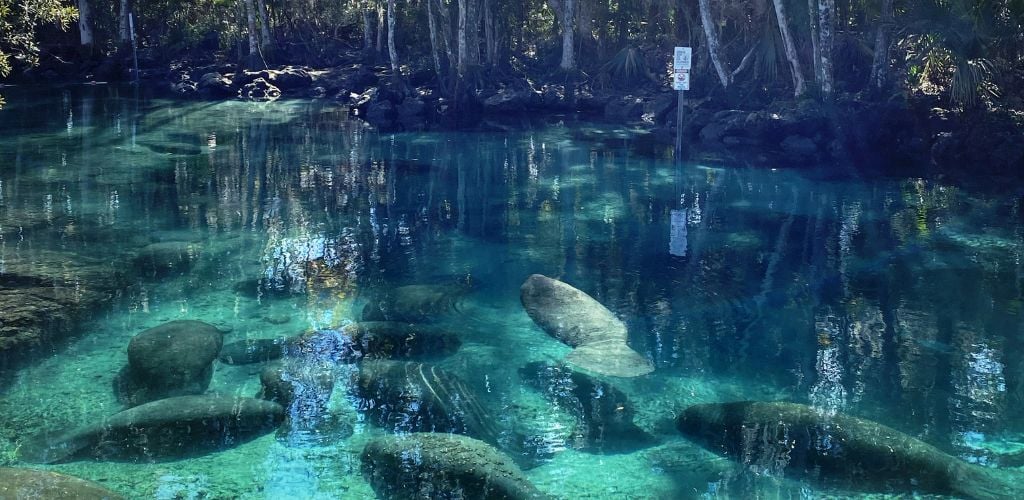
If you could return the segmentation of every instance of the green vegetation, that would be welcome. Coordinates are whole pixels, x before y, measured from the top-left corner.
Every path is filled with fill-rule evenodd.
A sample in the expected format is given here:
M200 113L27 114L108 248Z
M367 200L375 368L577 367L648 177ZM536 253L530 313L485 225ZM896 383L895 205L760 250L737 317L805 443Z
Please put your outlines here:
M361 50L368 60L402 69L404 73L431 68L439 77L439 88L450 90L478 86L489 79L480 76L550 78L567 75L576 83L625 88L666 81L672 45L695 46L694 91L699 95L723 94L734 99L771 101L788 93L827 99L839 93L884 100L913 93L941 95L959 109L976 108L1003 99L1019 108L1024 56L1024 0L662 0L628 2L621 0L381 0L288 2L283 0L141 0L113 2L90 0L0 0L0 76L7 76L14 67L28 67L40 62L40 37L47 37L47 57L66 62L73 55L93 57L114 54L128 42L126 9L131 9L147 63L213 56L255 68L281 63L326 67L346 62L353 51ZM80 39L55 31L70 28L78 20Z

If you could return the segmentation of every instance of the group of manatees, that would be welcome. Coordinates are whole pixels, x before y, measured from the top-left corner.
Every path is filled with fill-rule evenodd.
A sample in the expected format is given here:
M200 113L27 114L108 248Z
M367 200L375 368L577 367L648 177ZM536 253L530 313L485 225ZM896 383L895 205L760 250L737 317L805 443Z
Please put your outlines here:
M129 341L127 363L117 376L113 388L126 409L95 423L65 432L45 433L23 444L18 453L24 462L51 463L80 459L147 461L173 460L222 450L277 430L279 435L324 421L340 365L358 365L345 385L352 400L369 422L390 432L367 443L362 453L363 473L376 492L384 498L545 498L522 472L543 454L530 437L501 426L484 394L435 362L456 353L463 343L459 335L431 322L456 307L464 287L413 285L392 289L365 304L359 321L337 328L302 333L288 338L223 342L224 331L200 321L173 321L142 332ZM989 469L966 463L912 437L874 422L843 415L830 415L801 404L773 402L736 402L694 405L674 418L679 434L751 467L845 489L953 494L974 498L1000 498L1017 488ZM655 370L651 362L628 345L626 325L595 299L563 282L534 274L524 281L519 293L524 310L544 332L573 348L561 365L538 361L519 368L521 381L576 417L580 451L607 453L627 452L654 445L663 439L633 422L635 409L627 396L609 377L639 377ZM260 392L253 398L207 394L216 358L228 365L263 363ZM54 473L0 468L0 493L43 481L85 498L120 498L97 485Z

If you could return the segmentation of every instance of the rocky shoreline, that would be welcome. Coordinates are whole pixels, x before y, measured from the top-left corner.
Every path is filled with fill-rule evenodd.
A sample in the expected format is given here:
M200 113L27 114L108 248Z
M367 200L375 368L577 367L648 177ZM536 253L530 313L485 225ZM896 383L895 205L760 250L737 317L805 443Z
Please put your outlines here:
M845 95L828 107L810 99L776 101L766 106L738 107L723 98L688 99L684 111L683 133L688 144L698 144L700 149L738 157L753 164L794 166L842 162L859 172L924 175L937 174L954 176L980 173L1017 178L1024 170L1024 111L998 109L966 113L945 108L949 105L937 96L917 96L878 102ZM383 131L415 130L471 126L491 118L573 115L585 119L635 125L651 132L660 145L671 145L674 140L677 96L672 90L648 84L628 93L560 82L531 81L525 78L504 78L456 103L442 96L431 69L413 70L398 82L386 67L356 62L323 70L291 65L259 71L245 71L226 64L198 65L172 64L168 70L143 70L148 85L185 99L271 101L282 97L327 99L349 107L352 113Z

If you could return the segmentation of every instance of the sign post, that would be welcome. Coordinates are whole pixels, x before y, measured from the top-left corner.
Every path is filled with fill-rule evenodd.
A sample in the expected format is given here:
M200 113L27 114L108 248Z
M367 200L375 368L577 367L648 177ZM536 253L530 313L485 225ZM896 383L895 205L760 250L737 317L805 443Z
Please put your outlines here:
M683 111L684 107L685 91L689 90L690 82L690 71L692 64L692 49L689 47L675 47L674 51L673 66L673 89L678 91L676 122L676 138L674 152L675 160L681 160L682 156L682 147Z

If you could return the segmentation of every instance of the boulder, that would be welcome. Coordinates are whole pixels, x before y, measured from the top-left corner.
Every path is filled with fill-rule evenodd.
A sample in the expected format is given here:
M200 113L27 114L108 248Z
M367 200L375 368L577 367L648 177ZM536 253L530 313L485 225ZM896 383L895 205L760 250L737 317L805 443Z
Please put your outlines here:
M798 158L810 158L816 155L818 148L817 144L813 140L802 136L792 135L785 138L780 145L781 149L786 153Z
M273 101L281 96L281 91L275 86L266 81L264 78L257 78L251 82L242 86L239 92L239 97L244 100L262 102Z
M716 143L721 142L727 136L733 136L744 135L746 132L746 124L749 113L745 111L737 110L724 110L715 114L710 122L702 128L699 135L702 142L709 143Z
M414 433L406 435L377 438L367 444L361 455L363 474L379 496L385 499L430 498L501 499L518 500L548 498L526 479L523 473L509 458L487 443L464 436L433 433Z
M632 96L625 96L610 100L606 105L604 109L604 116L608 119L626 122L639 120L642 116L644 107L643 98Z
M111 500L120 500L125 498L94 482L51 471L11 468L0 468L0 499L42 499Z
M284 92L296 91L306 89L312 85L313 79L309 72L305 69L300 67L289 66L279 70L269 70L261 72L261 76Z
M212 376L213 360L217 358L222 346L222 332L215 327L204 322L191 320L176 320L144 331L130 340L128 347L128 364L116 378L115 387L119 399L129 407L157 399L186 394L201 394L207 389Z
M200 96L206 99L216 99L232 97L238 92L233 86L231 80L216 72L210 72L203 75L197 84L197 91Z
M531 90L526 90L504 89L483 100L483 109L485 113L511 113L524 111L534 106L539 101L539 97L537 93Z

